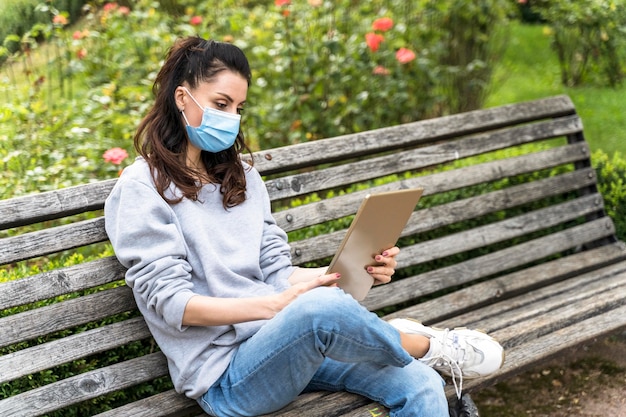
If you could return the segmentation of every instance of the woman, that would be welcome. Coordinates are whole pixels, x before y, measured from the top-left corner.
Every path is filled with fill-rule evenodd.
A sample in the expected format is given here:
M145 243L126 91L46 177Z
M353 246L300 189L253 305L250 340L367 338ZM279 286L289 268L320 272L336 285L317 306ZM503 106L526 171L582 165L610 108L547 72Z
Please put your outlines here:
M386 405L394 416L443 416L448 414L442 379L432 366L457 378L484 375L500 368L503 353L499 344L485 334L467 330L439 331L409 320L382 321L334 285L338 274L325 275L324 270L292 267L286 236L273 219L266 189L258 172L238 158L247 149L239 124L252 74L245 55L233 45L191 37L179 41L171 48L154 84L155 104L138 128L134 145L141 156L124 171L105 204L106 229L119 261L128 268L126 279L157 343L166 356L175 389L198 401L207 413L214 416L250 416L273 412L288 404L300 393L313 390L344 390L358 393ZM399 248L393 247L375 256L376 265L367 269L378 283L388 283L393 275Z

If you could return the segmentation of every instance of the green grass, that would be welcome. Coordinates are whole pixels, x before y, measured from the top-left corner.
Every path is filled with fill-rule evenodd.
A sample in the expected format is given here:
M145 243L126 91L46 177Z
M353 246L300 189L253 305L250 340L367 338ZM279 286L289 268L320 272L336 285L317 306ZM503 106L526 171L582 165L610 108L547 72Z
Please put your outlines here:
M503 59L496 69L491 93L484 106L489 107L536 99L559 94L568 94L573 101L585 127L585 135L593 151L599 149L611 154L618 151L623 154L626 149L626 85L615 89L607 87L589 86L572 88L561 85L558 61L555 53L551 50L549 37L544 34L544 27L540 25L525 25L514 22L511 26L511 40Z

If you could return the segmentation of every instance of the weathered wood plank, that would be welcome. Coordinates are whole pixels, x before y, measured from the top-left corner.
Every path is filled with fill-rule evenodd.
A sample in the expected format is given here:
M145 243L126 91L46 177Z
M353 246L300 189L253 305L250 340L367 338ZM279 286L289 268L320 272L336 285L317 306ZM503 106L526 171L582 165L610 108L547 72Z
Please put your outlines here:
M105 241L109 239L104 229L104 217L100 217L95 219L87 220L57 227L5 238L0 240L0 265L17 262L24 260L72 249L91 244Z
M443 289L456 287L478 279L507 271L545 258L553 254L575 248L585 243L593 241L614 233L612 226L606 230L607 220L601 219L593 222L574 227L551 235L531 240L513 247L509 247L489 254L480 256L463 262L392 282L386 285L373 288L363 302L368 309L374 310L416 299Z
M592 195L530 212L494 223L478 227L443 237L434 239L414 245L406 247L398 258L399 265L403 266L406 258L411 259L410 264L423 263L497 243L516 238L572 221L582 216L598 211L600 202L596 195ZM455 223L456 214L461 211L454 211L446 215L452 218L450 223ZM602 221L610 223L610 218ZM473 204L482 204L482 201L478 201Z
M610 334L626 328L623 318L626 313L626 305L597 315L568 327L562 328L551 333L523 344L506 350L506 357L503 367L495 373L487 377L463 381L463 392L471 393L485 387L507 379L514 375L521 373L550 359L559 353L572 348L578 348L586 342L598 337ZM371 401L361 407L355 407L352 411L342 414L323 414L325 416L373 417L362 412L365 410L380 409L379 405ZM338 395L334 400L339 407L346 407L353 399L353 394ZM300 408L300 416L305 415L317 416L322 414L316 414L316 404L308 404ZM446 388L447 398L451 399L456 395L450 384ZM278 417L296 417L294 412L272 414Z
M585 318L592 313L604 311L626 303L626 261L582 274L576 277L533 290L519 296L498 302L447 320L437 325L448 327L463 325L483 328L495 334L496 332L507 341L508 347L540 336L547 333L552 329L569 325L569 321L576 322L581 317Z
M440 322L497 301L507 299L517 295L525 293L544 285L548 285L584 272L617 262L626 260L626 245L621 242L604 246L592 250L576 253L563 258L544 263L467 287L441 297L418 304L389 315L388 318L401 317L413 317L425 323L431 323Z
M0 283L0 310L6 309L39 301L66 294L118 281L124 279L125 268L113 257L104 258L27 277L18 280Z
M177 393L173 390L169 390L152 396L109 411L98 414L93 417L180 417L206 415L196 402L182 395Z
M126 286L115 288L49 305L20 313L0 318L0 329L4 329L0 334L0 347L9 345L66 329L94 321L116 314L137 309L131 290Z
M508 130L464 138L456 142L447 142L416 149L406 149L401 152L372 158L298 174L288 175L275 179L266 180L266 186L272 200L296 197L306 194L330 189L389 175L414 170L423 169L431 166L510 147L565 135L578 131L582 128L580 120L576 115L566 119L550 121L542 125L526 125Z
M4 417L24 417L38 415L42 415L67 406L98 397L105 394L133 386L140 382L146 382L167 375L166 358L159 352L122 362L103 368L82 374L16 395L0 401L0 414Z
M494 374L484 378L468 381L464 384L465 392L472 392L484 387L504 380L516 374L523 372L552 358L557 354L571 348L580 349L586 342L596 338L614 333L626 328L624 317L626 317L626 306L623 305L614 309L597 314L591 317L532 340L527 343L520 344L506 350L506 357L503 367ZM498 333L493 333L496 338L503 340Z
M360 203L366 194L388 191L398 189L424 187L424 197L513 176L550 168L584 159L589 155L589 148L585 143L554 148L549 150L506 159L493 161L424 176L406 179L335 197L280 211L273 213L278 225L286 231L290 231L346 216L355 213ZM595 183L595 174L593 170L587 170L581 177L580 173L569 180L573 183L581 180L581 186ZM579 188L572 184L568 190Z
M519 236L550 227L602 209L603 201L600 195L590 195L583 199L575 200L529 213L488 226L472 229L461 234L442 238L403 248L398 258L401 266L417 264L412 261L404 264L403 259L419 259L424 262L500 241ZM413 213L401 236L406 236L424 232L491 213L545 197L549 194L550 187L537 188L529 185L478 196L441 205ZM332 256L342 240L346 230L341 230L290 243L293 263L300 264ZM489 240L484 237L501 231L505 233L500 240ZM566 210L562 216L561 210ZM536 219L540 221L532 224ZM562 189L556 184L557 189ZM482 242L476 241L483 238Z
M151 336L143 318L139 317L116 323L62 338L54 341L0 356L0 384L11 380L95 354L135 341L144 339ZM99 307L105 310L108 306L103 305Z
M354 157L378 152L440 141L452 137L458 137L542 119L562 117L575 114L573 103L567 96L558 96L542 100L453 115L406 124L327 139L323 141L324 154L318 152L320 141L316 141L257 152L254 156L255 165L265 175L293 170L316 163L309 155L313 154L319 155L320 162L345 159L346 155Z
M116 181L115 179L70 187L64 189L29 195L6 200L0 201L0 230L16 227L69 216L75 214L102 209L105 200Z

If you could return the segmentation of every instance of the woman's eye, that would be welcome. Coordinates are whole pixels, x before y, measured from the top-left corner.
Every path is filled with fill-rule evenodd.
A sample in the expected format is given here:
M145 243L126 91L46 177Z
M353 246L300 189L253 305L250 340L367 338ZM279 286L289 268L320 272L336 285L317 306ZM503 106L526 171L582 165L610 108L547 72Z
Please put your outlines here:
M238 114L242 114L244 112L244 108L237 108L237 112Z
M225 109L227 106L227 104L223 103L216 103L217 108L220 109Z

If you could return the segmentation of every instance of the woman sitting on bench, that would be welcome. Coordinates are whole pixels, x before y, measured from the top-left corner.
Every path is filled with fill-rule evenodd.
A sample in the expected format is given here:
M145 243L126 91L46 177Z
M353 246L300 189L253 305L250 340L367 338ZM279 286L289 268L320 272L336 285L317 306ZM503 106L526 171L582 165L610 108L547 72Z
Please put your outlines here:
M105 204L106 229L119 261L128 268L126 279L152 334L168 360L171 377L177 391L197 400L206 413L215 416L253 416L273 412L293 401L302 392L322 390L355 392L387 406L392 416L440 417L449 414L439 370L458 379L486 375L499 369L503 360L503 349L493 338L474 330L436 330L410 320L382 321L334 284L339 277L316 268L309 269L292 266L286 235L274 222L266 189L258 172L239 158L241 151L248 151L239 124L251 79L249 64L242 51L230 44L190 37L178 41L171 49L154 85L156 101L136 132L135 147L141 156L124 171ZM397 246L376 255L367 270L379 285L389 282L396 266Z

